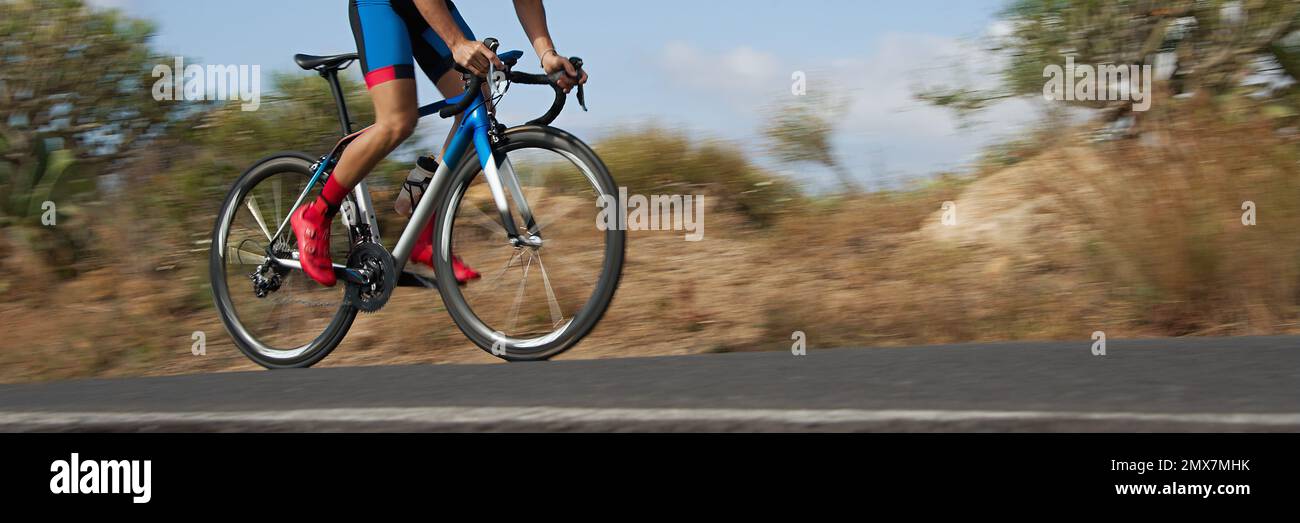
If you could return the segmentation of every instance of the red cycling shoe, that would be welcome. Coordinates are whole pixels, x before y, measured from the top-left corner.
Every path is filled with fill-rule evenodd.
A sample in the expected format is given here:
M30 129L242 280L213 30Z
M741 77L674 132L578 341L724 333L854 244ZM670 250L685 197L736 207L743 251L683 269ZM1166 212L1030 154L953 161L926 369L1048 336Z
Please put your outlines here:
M412 261L424 264L433 267L432 252L433 221L431 219L419 236L412 252ZM457 256L452 256L453 275L459 284L464 285L470 281L480 279L482 275L467 265Z
M314 203L301 207L290 216L290 225L297 239L299 251L299 258L303 271L314 280L327 287L336 285L336 278L333 268L330 251L330 230L332 222L327 203L319 197Z
M457 256L452 256L453 273L458 282L463 285L470 281L480 279L482 275L467 265Z

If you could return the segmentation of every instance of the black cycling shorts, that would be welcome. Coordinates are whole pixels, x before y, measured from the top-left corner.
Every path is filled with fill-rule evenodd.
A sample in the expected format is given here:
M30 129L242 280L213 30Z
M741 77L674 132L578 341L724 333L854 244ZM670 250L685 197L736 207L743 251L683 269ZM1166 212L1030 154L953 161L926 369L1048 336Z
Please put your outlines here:
M418 62L427 77L435 83L454 65L450 49L428 24L415 6L413 0L349 0L349 15L365 80L368 88L396 79L414 79L414 63ZM446 3L453 17L467 39L476 39L452 1Z

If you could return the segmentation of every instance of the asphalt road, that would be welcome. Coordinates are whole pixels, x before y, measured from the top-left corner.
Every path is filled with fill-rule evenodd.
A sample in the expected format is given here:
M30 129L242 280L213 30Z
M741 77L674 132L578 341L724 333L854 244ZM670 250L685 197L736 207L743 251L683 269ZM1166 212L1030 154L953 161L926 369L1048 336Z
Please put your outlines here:
M748 353L515 364L338 368L63 382L0 386L0 430L88 431L630 431L1300 431L1300 336L1109 341L1106 356L1093 356L1090 341L983 344L884 349L813 350L801 357L787 353Z

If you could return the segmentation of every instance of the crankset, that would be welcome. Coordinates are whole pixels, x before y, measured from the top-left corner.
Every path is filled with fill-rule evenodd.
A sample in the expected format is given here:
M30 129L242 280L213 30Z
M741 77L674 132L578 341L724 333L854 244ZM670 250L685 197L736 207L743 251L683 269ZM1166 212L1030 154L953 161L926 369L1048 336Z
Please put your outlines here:
M356 245L349 256L346 271L346 300L349 305L363 312L375 312L381 309L388 301L397 282L398 276L393 258L380 244L372 242L361 242Z

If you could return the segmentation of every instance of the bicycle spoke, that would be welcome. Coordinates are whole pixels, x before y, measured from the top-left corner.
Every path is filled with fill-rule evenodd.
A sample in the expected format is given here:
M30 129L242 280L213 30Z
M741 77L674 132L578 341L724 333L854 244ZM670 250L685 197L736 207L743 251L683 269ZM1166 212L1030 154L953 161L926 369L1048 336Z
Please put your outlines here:
M272 241L272 236L264 221L255 195L249 194L246 201L246 205L269 242Z
M271 180L272 191L275 208L275 216L277 220L276 224L277 228L281 225L282 216L281 185L280 179L276 178Z
M563 315L546 270L540 252L536 256L546 292L552 320L552 328L558 327L563 320Z
M513 261L523 253L518 248L500 271L490 280L484 283L489 286L484 290L494 290L499 286L501 277L506 273L513 264Z
M548 226L555 222L555 218L544 220L537 217L542 215L535 212L534 217L538 234L542 234L546 230ZM545 216L551 216L548 212Z
M532 262L532 256L530 255L528 261L524 266L523 273L510 314L508 318L507 327L505 332L513 332L517 319L519 309L525 294L528 273Z
M501 223L489 216L476 206L472 205L467 205L462 208L473 211L467 215L469 216L461 215L471 222L489 231L495 236L505 237L506 233L504 227Z
M252 250L248 247L242 244L235 247L231 247L228 253L228 259L233 259L237 265L259 265L265 261L267 256L265 251Z
M560 263L561 270L568 274L576 275L582 283L592 286L594 286L596 282L591 272L588 264L566 263ZM603 256L603 248L599 249L593 248L587 251L577 251L570 255L569 258L575 258L600 260ZM555 245L564 246L567 239L563 238L553 238L546 238L547 246L554 248Z

